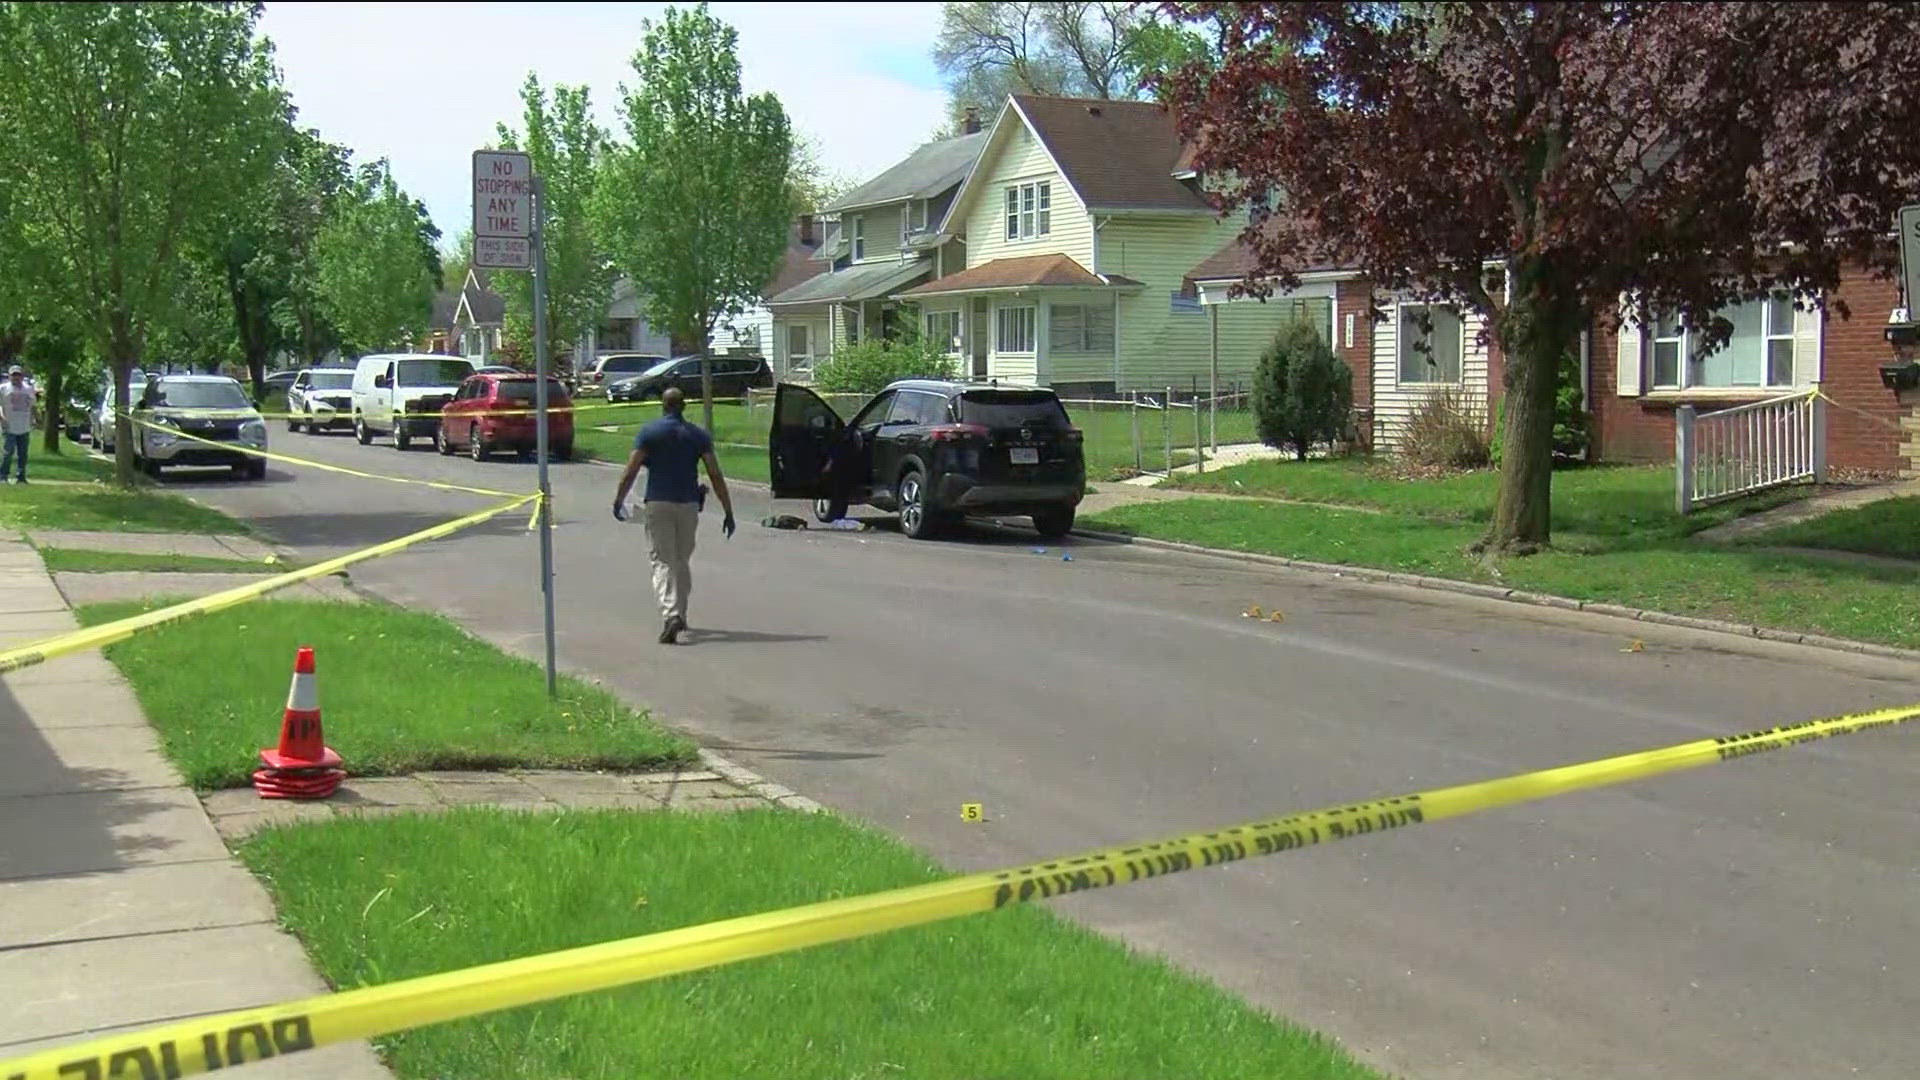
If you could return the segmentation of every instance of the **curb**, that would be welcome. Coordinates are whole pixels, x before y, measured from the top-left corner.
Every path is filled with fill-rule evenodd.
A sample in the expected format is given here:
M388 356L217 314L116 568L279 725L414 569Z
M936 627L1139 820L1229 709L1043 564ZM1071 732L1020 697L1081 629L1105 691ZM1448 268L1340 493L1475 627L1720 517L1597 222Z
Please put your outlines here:
M821 804L769 780L702 746L697 752L702 765L729 782L781 807L807 813L822 813L826 810Z
M1076 529L1071 535L1107 542L1223 558L1369 583L1398 585L1526 605L1597 614L1655 624L1915 663L1920 663L1920 651L1860 641L1680 615L1443 578L1222 549L1151 538Z

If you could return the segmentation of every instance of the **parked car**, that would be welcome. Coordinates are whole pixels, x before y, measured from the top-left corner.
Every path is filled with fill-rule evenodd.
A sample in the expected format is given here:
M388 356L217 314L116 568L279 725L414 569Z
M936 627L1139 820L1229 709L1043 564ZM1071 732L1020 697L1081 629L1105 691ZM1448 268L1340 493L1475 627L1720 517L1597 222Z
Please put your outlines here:
M110 372L109 377L101 387L98 398L89 415L89 435L92 446L103 453L113 453L115 448L115 416L114 385ZM140 369L131 371L129 386L136 401L148 378Z
M486 365L476 368L476 374L504 374L509 375L521 373L518 368L507 365Z
M606 387L608 402L642 401L659 396L668 386L678 386L688 397L698 397L701 390L700 357L677 357L638 374L617 380ZM774 380L771 369L764 358L716 357L711 358L713 388L716 397L741 397L751 388L772 387Z
M537 376L518 374L476 374L461 385L454 398L443 407L435 445L441 454L450 456L464 446L475 461L483 461L496 449L528 454L537 451ZM548 378L548 434L550 459L564 461L571 458L574 438L570 398L559 379Z
M391 435L395 449L405 451L414 437L433 438L438 431L440 411L474 370L474 364L465 358L430 354L371 354L360 358L356 365L352 385L353 424L357 440L363 445L370 444L376 435Z
M312 368L298 371L287 393L289 418L287 422L289 432L305 431L312 433L352 426L352 389L354 368Z
M598 358L581 377L579 392L582 396L603 390L607 381L621 377L640 373L668 360L665 356L635 353L615 353Z
M769 447L771 488L776 498L811 498L820 521L839 520L850 505L864 504L899 513L903 534L924 539L968 515L1025 515L1042 535L1056 538L1070 532L1086 487L1083 437L1052 390L925 380L903 380L887 386L846 423L822 398L803 386L778 385Z
M269 393L277 391L287 393L295 383L300 371L296 369L267 374L262 378L265 391Z
M266 477L266 460L245 451L268 449L266 424L236 379L211 375L162 375L148 382L131 415L146 423L135 426L135 457L140 468L156 479L167 466L230 467L236 476L257 481Z

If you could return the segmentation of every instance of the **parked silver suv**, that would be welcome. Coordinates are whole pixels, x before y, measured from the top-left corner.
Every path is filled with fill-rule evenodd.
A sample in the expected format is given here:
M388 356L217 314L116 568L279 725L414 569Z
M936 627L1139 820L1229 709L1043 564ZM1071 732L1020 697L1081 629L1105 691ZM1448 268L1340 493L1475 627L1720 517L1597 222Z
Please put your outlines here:
M169 466L231 467L236 477L257 480L266 478L266 460L244 451L267 449L267 426L241 386L235 379L208 375L164 375L149 381L133 412L136 424L136 457L142 470L156 478Z

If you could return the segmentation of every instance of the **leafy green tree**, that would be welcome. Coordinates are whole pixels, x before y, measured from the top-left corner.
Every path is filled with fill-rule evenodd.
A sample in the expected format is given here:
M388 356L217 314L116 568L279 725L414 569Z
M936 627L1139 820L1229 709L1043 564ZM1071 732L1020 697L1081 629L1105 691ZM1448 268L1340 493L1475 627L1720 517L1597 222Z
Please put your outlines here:
M612 151L599 205L616 262L648 299L649 319L701 352L704 422L712 425L712 381L708 342L718 320L742 312L776 271L787 243L792 194L789 183L792 138L786 114L775 95L742 93L736 31L711 15L704 3L687 12L669 7L662 22L647 21L643 44L632 60L638 83L621 89L628 144Z
M397 186L384 159L361 167L350 190L339 200L331 217L321 225L314 244L318 308L348 347L364 352L405 345L418 338L429 325L432 301L441 274L436 246L438 232L428 220L423 227L424 209Z
M1203 34L1177 20L1162 17L1149 6L1118 0L1062 0L1058 2L950 2L942 5L942 23L932 54L937 67L947 80L950 113L955 120L971 105L990 115L1011 94L1078 95L1102 99L1131 99L1159 83L1164 75L1195 62L1210 63L1217 50Z
M197 228L231 211L248 178L270 154L279 85L267 51L254 37L258 5L223 3L9 3L0 6L0 152L16 175L7 197L24 244L33 251L53 307L70 314L113 368L122 395L152 327L169 309L184 257L183 247ZM119 421L117 472L123 483L133 480L131 425L124 415Z
M555 86L550 97L531 73L522 88L523 130L517 132L502 124L497 131L501 147L527 151L543 190L547 339L550 352L557 355L583 336L603 318L614 291L615 273L592 209L608 134L594 122L588 87ZM532 273L508 270L492 276L493 287L506 301L503 335L522 344L524 354L532 356Z
M1296 321L1283 326L1259 360L1252 388L1252 405L1259 437L1265 445L1294 451L1298 460L1305 460L1312 446L1336 441L1349 424L1352 406L1352 372L1310 322Z

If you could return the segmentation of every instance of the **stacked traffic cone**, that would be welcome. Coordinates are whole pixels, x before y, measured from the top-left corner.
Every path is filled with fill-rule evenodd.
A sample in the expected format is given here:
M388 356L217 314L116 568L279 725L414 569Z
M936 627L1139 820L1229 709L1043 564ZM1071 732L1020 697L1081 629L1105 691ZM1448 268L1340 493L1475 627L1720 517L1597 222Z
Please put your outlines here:
M324 745L317 693L313 650L309 647L299 647L277 747L260 750L260 757L265 767L252 773L253 784L262 798L319 799L330 796L345 777L340 755Z

